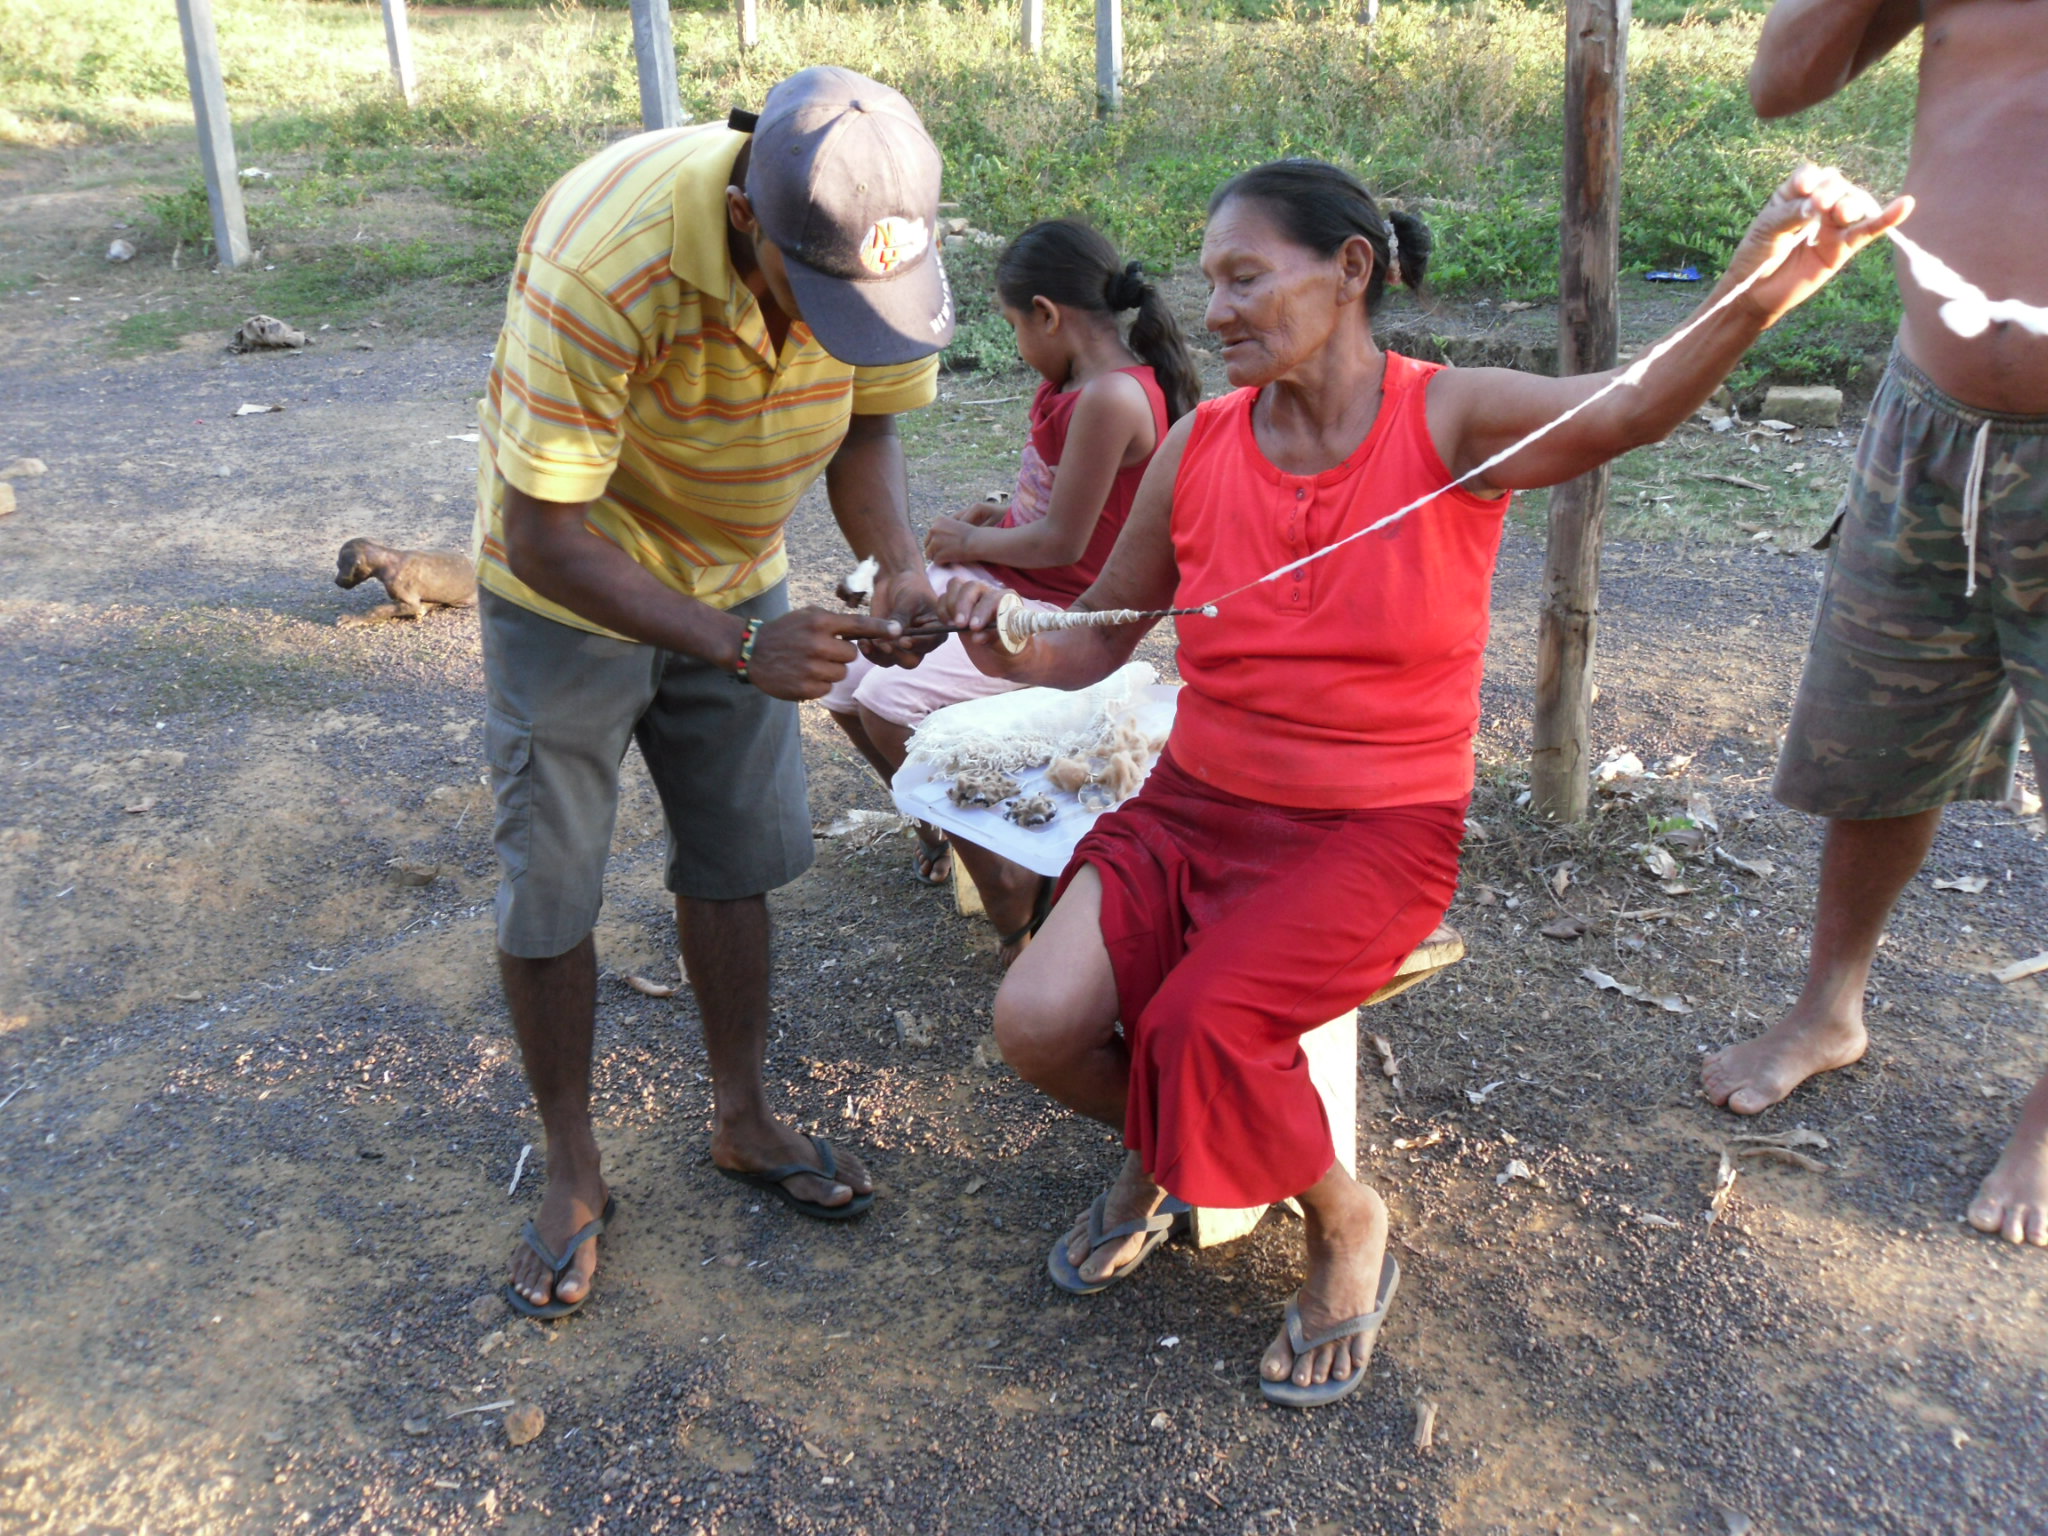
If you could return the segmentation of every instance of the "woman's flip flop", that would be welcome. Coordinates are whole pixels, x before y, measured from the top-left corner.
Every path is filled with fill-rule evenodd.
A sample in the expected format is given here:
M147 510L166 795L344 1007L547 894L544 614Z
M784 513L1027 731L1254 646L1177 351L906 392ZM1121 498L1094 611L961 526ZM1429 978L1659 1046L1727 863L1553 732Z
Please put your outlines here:
M1068 1242L1063 1236L1048 1253L1048 1271L1055 1284L1074 1295L1092 1295L1127 1279L1162 1241L1166 1241L1176 1217L1190 1211L1187 1203L1169 1195L1151 1216L1127 1221L1105 1231L1102 1224L1108 1198L1107 1193L1098 1196L1088 1211L1089 1258L1105 1246L1141 1232L1146 1235L1136 1255L1101 1280L1086 1280L1068 1255Z
M1334 1403L1353 1393L1364 1381L1380 1327L1399 1284L1400 1272L1397 1262L1390 1253L1383 1258L1375 1311L1349 1319L1313 1337L1307 1337L1301 1325L1297 1297L1289 1300L1284 1311L1287 1338L1296 1358L1317 1348L1352 1336L1363 1340L1362 1346L1354 1345L1352 1374L1340 1380L1333 1376L1318 1384L1298 1387L1290 1378L1275 1382L1261 1378L1261 1392L1270 1402L1304 1409Z

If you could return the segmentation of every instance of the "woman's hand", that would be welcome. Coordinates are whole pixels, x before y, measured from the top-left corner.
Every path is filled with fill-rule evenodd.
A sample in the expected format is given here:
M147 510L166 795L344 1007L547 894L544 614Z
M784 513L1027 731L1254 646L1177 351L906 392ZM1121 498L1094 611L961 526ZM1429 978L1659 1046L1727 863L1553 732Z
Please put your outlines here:
M1856 252L1911 215L1914 200L1903 196L1881 209L1872 195L1848 180L1837 168L1800 166L1778 189L1747 232L1730 261L1724 282L1739 282L1760 270L1766 273L1746 295L1747 302L1763 311L1765 325L1772 324L1832 279Z
M962 517L946 516L936 520L927 534L924 547L925 558L931 565L955 565L968 563L971 558L968 547L975 524Z
M966 626L960 638L970 661L987 676L1009 677L1029 666L1032 651L1038 647L1037 639L1027 641L1023 651L1013 653L1002 644L997 629L997 611L1007 589L980 581L955 578L938 597L938 610L943 624Z

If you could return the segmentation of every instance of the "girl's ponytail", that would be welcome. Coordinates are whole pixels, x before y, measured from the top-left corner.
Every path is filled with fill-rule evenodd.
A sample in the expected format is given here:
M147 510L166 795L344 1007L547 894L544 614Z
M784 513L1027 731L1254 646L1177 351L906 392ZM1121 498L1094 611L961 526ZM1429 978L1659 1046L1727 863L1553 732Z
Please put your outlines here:
M1106 236L1080 220L1063 219L1038 222L1020 233L1005 250L996 267L996 287L1003 304L1020 311L1028 310L1034 297L1042 296L1062 306L1112 315L1134 309L1138 312L1129 334L1130 349L1154 371L1167 404L1170 422L1191 411L1200 398L1200 381L1190 349L1162 294L1145 277L1140 262L1124 263Z
M1153 369L1166 401L1169 424L1192 411L1201 398L1201 384L1194 358L1164 296L1154 285L1144 279L1137 263L1133 261L1123 276L1134 283L1129 306L1138 309L1127 338L1132 351Z

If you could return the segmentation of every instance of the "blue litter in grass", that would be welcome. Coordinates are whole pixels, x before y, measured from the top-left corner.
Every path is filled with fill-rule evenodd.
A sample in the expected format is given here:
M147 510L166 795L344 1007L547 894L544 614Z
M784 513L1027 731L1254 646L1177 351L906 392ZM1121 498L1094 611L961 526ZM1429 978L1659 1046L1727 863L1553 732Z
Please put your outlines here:
M1651 271L1644 274L1644 281L1655 282L1695 283L1702 280L1701 273L1694 267L1689 265L1680 269Z

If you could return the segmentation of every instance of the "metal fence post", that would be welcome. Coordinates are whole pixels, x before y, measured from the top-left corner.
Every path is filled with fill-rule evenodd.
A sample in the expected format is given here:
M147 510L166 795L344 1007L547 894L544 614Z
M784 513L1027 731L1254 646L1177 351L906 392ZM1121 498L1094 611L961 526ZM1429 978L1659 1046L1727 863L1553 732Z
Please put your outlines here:
M1095 0L1097 116L1106 117L1119 110L1121 105L1124 52L1121 0Z
M679 98L668 0L631 0L633 39L637 67L643 129L650 131L680 127L685 121Z
M400 93L408 106L413 104L416 92L416 77L410 39L407 0L382 0L383 18L392 73Z
M214 230L219 267L231 270L245 266L252 258L210 0L176 0L200 152Z

